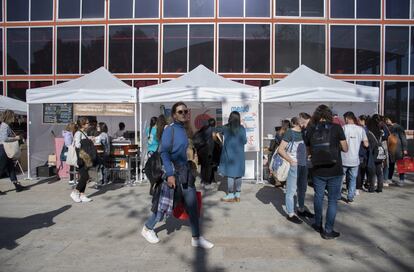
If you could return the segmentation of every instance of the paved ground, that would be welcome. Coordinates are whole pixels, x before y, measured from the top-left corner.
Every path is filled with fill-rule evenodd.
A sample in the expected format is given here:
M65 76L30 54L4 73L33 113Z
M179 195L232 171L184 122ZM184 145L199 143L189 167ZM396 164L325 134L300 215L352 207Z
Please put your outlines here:
M270 185L243 184L242 202L229 204L218 201L225 194L217 189L204 192L203 207L204 235L215 243L216 247L208 251L195 249L190 246L190 230L187 222L171 219L157 228L161 243L151 246L138 234L149 213L148 185L143 185L129 188L114 184L100 191L90 188L86 189L93 201L86 204L72 203L69 197L70 188L65 181L23 182L32 186L29 191L16 193L7 179L0 182L0 190L8 192L0 197L0 271L223 271L414 271L414 178L404 188L390 187L381 194L364 193L351 205L340 202L335 228L342 233L340 239L327 241L321 239L319 235L310 228L310 222L300 225L293 225L284 218L283 191ZM308 188L307 205L313 210L312 200L313 190Z

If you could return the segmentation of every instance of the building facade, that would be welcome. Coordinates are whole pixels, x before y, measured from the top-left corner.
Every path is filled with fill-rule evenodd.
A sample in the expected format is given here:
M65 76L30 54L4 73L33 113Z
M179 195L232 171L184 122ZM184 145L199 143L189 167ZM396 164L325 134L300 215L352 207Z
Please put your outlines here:
M202 64L219 74L242 83L258 86L268 85L281 79L302 64L327 75L354 83L380 87L380 112L389 116L409 130L414 130L414 0L1 0L0 36L1 42L0 88L3 95L25 100L25 89L60 83L80 76L103 66L130 85L138 87L156 84L176 77Z

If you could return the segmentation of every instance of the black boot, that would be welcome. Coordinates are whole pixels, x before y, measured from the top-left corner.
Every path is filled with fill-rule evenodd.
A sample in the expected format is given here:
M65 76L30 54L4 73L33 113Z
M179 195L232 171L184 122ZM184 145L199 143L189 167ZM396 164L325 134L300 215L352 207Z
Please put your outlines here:
M24 190L26 190L29 188L27 187L22 185L18 182L17 181L12 183L14 184L14 185L16 189L16 192L20 192Z

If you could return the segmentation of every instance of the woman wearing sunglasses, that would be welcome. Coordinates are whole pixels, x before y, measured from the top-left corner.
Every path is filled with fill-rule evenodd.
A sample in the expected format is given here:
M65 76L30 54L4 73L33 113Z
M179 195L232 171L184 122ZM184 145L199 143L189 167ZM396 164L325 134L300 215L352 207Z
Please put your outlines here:
M183 201L186 211L189 215L192 234L192 246L208 249L215 246L200 235L199 218L197 204L195 184L194 186L195 179L188 166L187 161L187 154L188 140L185 125L188 121L188 107L182 102L176 102L172 108L172 117L174 121L172 124L165 128L162 135L160 152L165 172L166 181L162 184L159 201L153 201L152 210L153 214L147 221L144 226L141 233L144 238L150 243L158 243L159 239L154 231L155 225L165 217L172 215L172 201L171 196L174 200ZM170 191L174 189L174 192Z

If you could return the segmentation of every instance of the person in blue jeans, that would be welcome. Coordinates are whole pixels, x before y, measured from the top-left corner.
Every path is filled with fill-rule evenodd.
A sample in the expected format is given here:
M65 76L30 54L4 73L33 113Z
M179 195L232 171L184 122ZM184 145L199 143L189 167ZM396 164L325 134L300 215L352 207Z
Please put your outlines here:
M298 117L294 117L291 121L292 127L283 136L278 152L283 158L289 162L290 166L286 184L286 191L285 200L287 215L287 220L297 224L301 224L302 220L296 216L294 209L294 196L297 190L298 206L299 206L297 214L302 217L314 218L314 215L305 209L305 197L307 186L307 154L302 132Z
M220 133L224 135L224 141L219 164L218 170L220 174L227 177L228 183L227 195L222 198L221 201L226 202L240 202L242 178L245 173L245 158L244 147L247 142L246 132L245 128L241 124L240 112L234 111L229 115L228 123L224 126L216 128L216 132Z
M323 239L332 239L340 236L340 233L334 230L334 226L337 209L337 199L341 189L343 174L343 168L341 156L341 151L348 152L348 147L342 126L332 123L332 111L327 105L321 105L316 108L312 118L312 125L307 132L305 141L310 153L313 166L312 171L313 182L315 194L314 195L314 202L315 220L312 226L316 231L320 233ZM322 227L323 217L323 201L326 188L328 192L328 206L326 216L325 228Z
M357 119L353 112L347 112L342 116L344 116L345 124L343 128L347 143L348 147L348 152L341 152L342 163L343 165L343 169L347 183L348 192L347 193L347 203L353 203L356 192L356 184L359 168L360 161L359 154L361 143L366 149L369 145L367 135L363 127L357 125ZM338 199L341 199L341 191L338 196Z
M192 246L210 249L215 245L203 238L200 234L199 220L197 204L196 191L194 184L194 179L190 180L189 176L191 172L188 168L187 159L188 138L185 128L185 123L188 122L189 111L186 105L182 102L178 102L173 105L171 112L174 122L169 126L164 129L161 140L161 146L160 150L162 162L165 170L165 174L167 181L168 187L175 189L174 194L179 194L181 202L181 197L184 203L185 209L189 216L192 234L192 238L191 242ZM141 232L142 236L150 243L158 243L159 239L154 231L155 225L164 218L164 214L159 213L156 206L152 211L153 213L144 226ZM176 199L175 195L173 198Z

